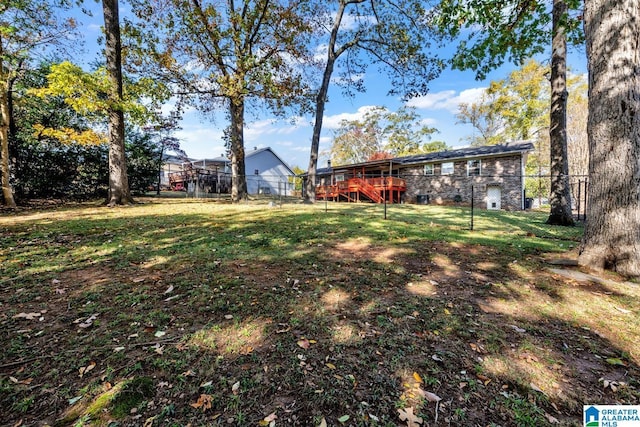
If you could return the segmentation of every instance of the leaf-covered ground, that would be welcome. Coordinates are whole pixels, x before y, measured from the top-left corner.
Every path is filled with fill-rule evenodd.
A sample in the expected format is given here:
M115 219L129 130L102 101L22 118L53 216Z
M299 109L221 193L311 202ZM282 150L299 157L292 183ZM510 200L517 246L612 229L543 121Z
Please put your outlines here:
M148 200L132 207L110 209L87 204L28 210L0 215L0 408L0 425L164 425L399 426L511 426L582 425L582 404L639 404L640 304L638 285L613 277L591 279L576 275L570 278L549 260L571 257L582 230L546 227L544 214L479 211L474 219L474 231L469 231L469 211L461 207L389 206L385 221L382 206L334 204L268 206L264 204L233 206L222 203Z

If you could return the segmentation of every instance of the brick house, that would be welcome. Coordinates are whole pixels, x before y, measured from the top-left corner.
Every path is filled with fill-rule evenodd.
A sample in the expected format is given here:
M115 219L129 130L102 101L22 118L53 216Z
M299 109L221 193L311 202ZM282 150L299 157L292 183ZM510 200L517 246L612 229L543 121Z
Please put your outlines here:
M491 209L520 210L524 208L524 169L528 153L534 150L533 144L525 141L490 146L471 147L342 166L322 168L317 170L317 197L341 201L371 201L380 202L385 200L392 202L450 204L455 203L470 205L473 187L473 199L475 207ZM363 186L367 186L367 192Z

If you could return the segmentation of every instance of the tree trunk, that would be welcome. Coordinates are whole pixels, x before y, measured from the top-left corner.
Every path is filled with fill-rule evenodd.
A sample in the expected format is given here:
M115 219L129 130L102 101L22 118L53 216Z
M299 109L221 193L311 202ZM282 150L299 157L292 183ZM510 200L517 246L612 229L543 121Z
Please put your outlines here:
M0 34L0 159L1 179L3 202L4 206L12 208L16 208L16 204L10 182L9 142L9 127L10 123L9 106L9 76L4 66L2 57L4 52L3 47L3 41Z
M640 32L640 0L586 0L584 19L589 75L589 108L588 131L590 154L587 221L580 251L579 264L597 269L611 269L625 276L640 277L640 92L640 74L637 69L640 62L640 47L638 39Z
M331 77L334 68L335 58L329 54L323 77L323 81L316 99L315 120L313 131L310 155L310 159L307 176L304 201L307 203L315 203L315 198L317 165L319 150L319 145L327 96Z
M230 100L231 132L231 159L232 179L231 200L235 203L248 198L247 189L245 163L244 136L244 100Z
M122 101L123 87L122 81L121 46L118 5L118 0L103 0L103 11L104 15L106 44L105 46L107 75L110 81L110 99L108 116L109 150L109 192L107 202L108 206L133 203L129 188L125 154L124 135L125 130L124 115L122 108Z
M337 42L337 38L342 20L347 4L352 3L360 3L363 1L349 1L340 0L333 25L327 50L327 61L323 75L323 80L316 99L315 120L312 138L309 167L308 166L307 177L304 200L307 203L315 203L315 197L317 164L319 152L319 145L326 102L331 78L337 58L345 51L356 44L357 38L345 43L336 51L335 47Z
M550 122L550 163L551 175L550 214L546 224L568 226L575 225L572 215L568 165L566 123L567 101L568 97L566 79L566 36L562 21L566 19L567 7L564 0L553 0L553 16L551 74L551 99Z

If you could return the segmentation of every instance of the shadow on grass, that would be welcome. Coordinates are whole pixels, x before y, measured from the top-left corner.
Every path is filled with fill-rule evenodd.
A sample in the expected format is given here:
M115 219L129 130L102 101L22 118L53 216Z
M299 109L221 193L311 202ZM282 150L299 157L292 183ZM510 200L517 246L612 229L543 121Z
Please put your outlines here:
M582 403L637 403L637 326L632 313L639 309L630 291L564 281L544 271L537 253L562 250L556 243L572 240L532 238L522 242L532 222L507 219L508 228L471 233L456 225L457 213L404 209L387 222L377 217L379 210L337 208L327 213L319 209L235 207L190 203L169 207L147 206L105 211L92 208L65 211L66 218L44 212L8 227L1 257L8 267L2 277L3 343L1 395L4 422L56 420L76 396L95 396L105 383L132 377L153 378L157 393L128 416L130 422L155 417L154 422L255 425L274 412L282 425L318 425L324 417L330 425L346 419L348 425L397 425L398 409L412 408L430 425L544 425L556 418L569 424L580 421ZM77 373L94 362L96 367L84 376ZM436 405L425 392L431 392L443 399ZM14 317L22 313L38 313L33 319Z

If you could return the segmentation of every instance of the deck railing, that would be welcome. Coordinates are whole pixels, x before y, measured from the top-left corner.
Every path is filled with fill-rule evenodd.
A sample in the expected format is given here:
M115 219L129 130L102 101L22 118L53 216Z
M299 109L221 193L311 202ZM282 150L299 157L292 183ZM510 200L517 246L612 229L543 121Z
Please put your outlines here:
M316 186L316 198L321 199L344 199L348 201L360 200L359 195L363 195L367 198L374 202L379 203L383 202L386 196L389 201L399 200L399 195L406 190L406 184L405 180L395 177L380 177L376 178L351 178L347 180L337 182L331 185L322 185Z

